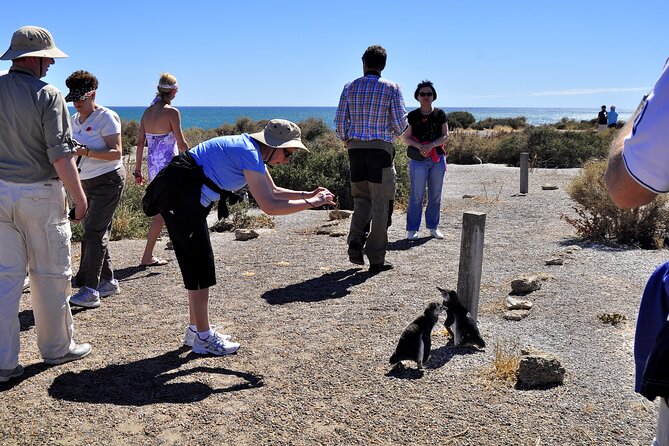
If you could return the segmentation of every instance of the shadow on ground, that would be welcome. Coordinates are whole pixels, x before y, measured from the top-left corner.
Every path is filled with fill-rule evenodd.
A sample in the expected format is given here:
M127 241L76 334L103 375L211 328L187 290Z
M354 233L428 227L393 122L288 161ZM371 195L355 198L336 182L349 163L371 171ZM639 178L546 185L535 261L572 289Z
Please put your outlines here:
M269 304L278 305L296 302L315 302L344 297L349 294L352 287L363 283L374 274L362 270L360 268L351 268L347 270L323 274L322 276L299 283L280 288L275 289L265 292L261 297L266 300Z
M422 237L415 240L410 240L402 239L398 240L388 243L387 247L387 251L403 251L422 245L426 243L432 239L432 237Z
M112 364L100 369L65 373L57 377L50 387L48 392L51 397L63 400L96 404L108 404L132 406L142 406L160 403L185 404L202 400L213 394L231 392L261 387L264 385L262 376L249 373L234 371L219 367L196 366L191 368L181 368L190 361L202 357L191 353L181 357L189 349L181 348L158 356L124 364ZM240 382L223 388L213 388L201 382L169 382L175 379L195 373L221 374L237 377Z

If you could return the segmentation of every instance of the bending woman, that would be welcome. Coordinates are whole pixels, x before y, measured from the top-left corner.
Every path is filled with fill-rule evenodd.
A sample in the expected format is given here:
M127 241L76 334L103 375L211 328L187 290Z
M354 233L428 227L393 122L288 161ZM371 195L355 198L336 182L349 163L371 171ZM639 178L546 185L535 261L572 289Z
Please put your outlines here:
M148 187L143 201L145 213L150 216L160 213L164 218L177 258L185 287L188 291L190 323L185 332L184 344L191 346L194 353L201 354L227 355L239 349L239 343L230 341L230 336L219 333L210 329L208 309L209 287L216 284L214 257L206 218L214 202L226 191L235 191L247 185L251 193L262 210L271 215L289 214L334 203L332 193L322 186L312 191L296 191L276 186L265 164L274 165L287 163L294 152L306 149L301 140L301 131L295 123L281 119L269 120L264 130L257 133L218 137L206 141L175 157Z
M133 174L138 185L145 182L141 171L145 141L148 146L147 160L148 182L152 181L159 172L180 152L188 151L188 145L183 135L179 110L170 105L178 91L177 79L169 73L163 73L159 80L156 96L152 103L145 111L141 119L137 145L135 170ZM154 266L165 265L167 261L154 256L153 251L165 220L158 214L152 219L144 252L140 264L144 266Z
M419 238L418 232L421 224L424 194L426 186L428 190L428 201L425 213L426 226L432 237L443 240L443 235L439 230L441 198L443 182L446 169L445 151L443 145L449 135L448 125L445 112L431 105L438 95L431 81L425 80L418 84L413 97L419 101L421 107L408 113L408 119L409 124L402 137L403 141L408 145L407 154L410 159L410 194L406 226L408 240L414 240Z
M79 270L73 280L74 286L80 287L79 291L71 296L70 304L88 308L95 308L100 306L100 298L120 293L118 281L114 277L108 245L114 213L119 203L125 180L125 171L122 161L121 120L114 111L95 103L98 79L93 74L81 70L73 73L66 80L66 85L69 89L69 93L65 98L67 102L72 101L77 112L72 117L72 136L81 145L75 146L80 179L89 204L88 213L82 222L83 232Z

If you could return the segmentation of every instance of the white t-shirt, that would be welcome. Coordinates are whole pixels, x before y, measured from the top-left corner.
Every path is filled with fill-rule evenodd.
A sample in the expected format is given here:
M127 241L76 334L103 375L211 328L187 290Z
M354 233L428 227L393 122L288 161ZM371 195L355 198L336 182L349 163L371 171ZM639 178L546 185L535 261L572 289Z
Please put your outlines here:
M644 103L634 123L632 131L624 140L623 157L628 172L640 184L647 189L655 193L669 192L669 64L666 64L662 74Z
M72 137L81 144L85 144L91 152L98 150L107 150L107 146L103 137L121 133L121 122L117 113L103 106L98 106L88 118L81 124L79 120L79 112L75 113L72 117ZM83 180L90 179L115 170L123 165L121 159L108 161L97 158L91 158L83 156L79 164L80 172L79 177Z

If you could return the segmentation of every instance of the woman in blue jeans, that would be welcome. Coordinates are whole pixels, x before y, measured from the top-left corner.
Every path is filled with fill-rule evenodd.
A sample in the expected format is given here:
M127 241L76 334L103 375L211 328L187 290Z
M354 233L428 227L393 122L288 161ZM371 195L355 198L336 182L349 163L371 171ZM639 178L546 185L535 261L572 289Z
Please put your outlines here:
M408 126L402 137L408 146L407 154L410 159L410 180L411 186L406 227L408 240L414 240L419 238L418 232L421 224L423 203L426 186L428 191L428 201L425 213L426 226L432 237L443 240L443 234L439 231L440 211L443 180L446 169L445 153L443 144L448 139L449 131L445 111L433 107L433 102L437 97L437 93L431 81L426 80L419 83L413 96L421 104L419 108L408 113Z

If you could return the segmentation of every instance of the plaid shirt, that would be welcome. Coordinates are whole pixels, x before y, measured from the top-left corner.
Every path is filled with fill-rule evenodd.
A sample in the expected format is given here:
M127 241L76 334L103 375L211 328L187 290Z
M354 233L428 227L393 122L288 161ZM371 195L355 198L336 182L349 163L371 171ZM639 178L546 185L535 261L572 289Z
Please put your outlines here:
M368 74L347 84L343 89L335 117L335 123L337 137L344 141L355 139L366 141L375 140L381 140L392 143L395 137L401 135L407 126L407 116L401 91L400 86L375 74Z

